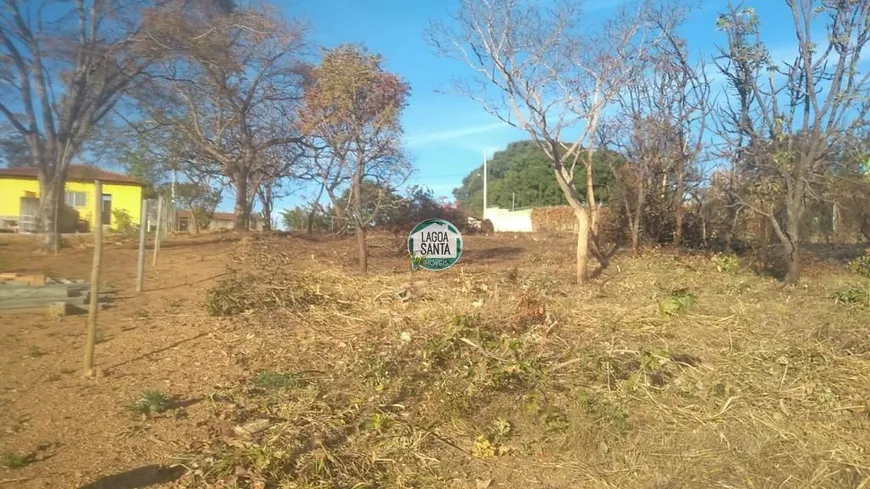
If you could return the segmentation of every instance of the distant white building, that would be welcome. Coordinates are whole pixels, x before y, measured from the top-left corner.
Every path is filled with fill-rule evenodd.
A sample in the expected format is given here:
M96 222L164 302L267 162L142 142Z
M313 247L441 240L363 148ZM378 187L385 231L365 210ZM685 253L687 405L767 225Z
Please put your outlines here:
M484 210L484 219L488 219L493 225L494 232L533 232L534 230L531 217L533 209L524 209L512 211L507 209L502 209L498 207L490 207Z

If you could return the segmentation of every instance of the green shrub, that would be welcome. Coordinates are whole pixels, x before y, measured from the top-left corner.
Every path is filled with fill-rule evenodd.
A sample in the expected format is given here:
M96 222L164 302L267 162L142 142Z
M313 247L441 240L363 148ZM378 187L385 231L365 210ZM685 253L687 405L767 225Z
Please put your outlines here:
M696 301L696 296L692 291L687 288L680 288L671 292L667 298L659 304L660 311L662 314L670 316L675 315L682 315L694 306Z
M853 285L845 289L836 292L831 295L831 297L836 303L855 304L870 304L870 291L860 285Z
M737 271L740 266L739 258L734 254L717 253L713 255L712 260L719 272L731 273Z
M136 234L136 228L133 223L133 219L129 212L125 209L113 209L112 212L113 221L118 232L122 234Z
M850 262L848 266L850 271L860 276L870 278L870 248L868 248L862 256Z

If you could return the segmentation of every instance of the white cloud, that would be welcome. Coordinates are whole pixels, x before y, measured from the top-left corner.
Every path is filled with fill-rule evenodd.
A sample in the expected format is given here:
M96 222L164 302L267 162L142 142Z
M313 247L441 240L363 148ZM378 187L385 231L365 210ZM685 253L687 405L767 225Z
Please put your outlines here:
M476 135L491 132L500 129L511 127L501 122L492 123L461 128L430 132L409 136L406 141L409 147L413 147L420 146L436 142L451 140L473 135Z

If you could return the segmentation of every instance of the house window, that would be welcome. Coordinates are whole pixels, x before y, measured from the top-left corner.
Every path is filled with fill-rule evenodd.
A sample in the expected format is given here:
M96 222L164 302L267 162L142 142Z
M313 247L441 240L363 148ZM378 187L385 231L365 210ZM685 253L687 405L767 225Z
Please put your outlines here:
M65 205L72 207L86 207L86 192L65 192Z
M110 194L102 194L102 207L101 211L102 223L104 225L111 225L112 217L112 198Z

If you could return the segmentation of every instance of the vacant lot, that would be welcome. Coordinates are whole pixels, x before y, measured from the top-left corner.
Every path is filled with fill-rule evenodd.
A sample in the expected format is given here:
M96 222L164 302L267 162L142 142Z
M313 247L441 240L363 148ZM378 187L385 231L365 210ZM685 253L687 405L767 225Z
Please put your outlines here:
M145 293L134 294L136 249L128 242L106 245L103 280L119 290L116 304L100 314L96 361L103 373L90 380L79 378L85 317L47 320L39 316L0 316L0 486L31 488L245 487L256 488L487 488L704 488L869 488L870 480L870 310L867 280L849 274L839 262L816 259L809 265L803 285L791 287L751 271L749 262L655 252L636 257L620 254L588 287L571 285L573 247L569 239L524 237L468 237L461 261L447 272L412 272L402 253L404 238L372 237L373 272L366 278L353 273L354 240L225 235L171 240L162 249L157 267L148 267ZM68 278L87 278L92 254L86 243L74 242L58 256L31 253L33 241L0 235L0 270L41 270Z

